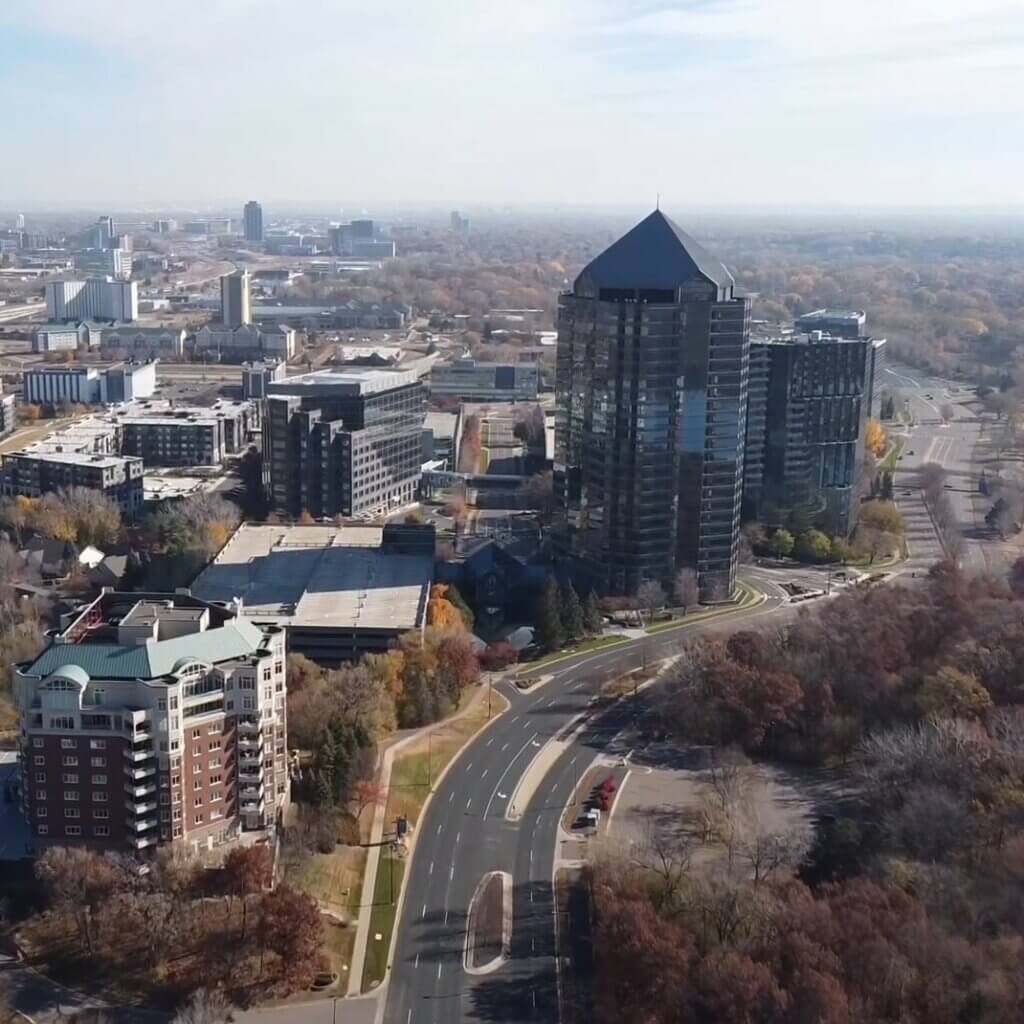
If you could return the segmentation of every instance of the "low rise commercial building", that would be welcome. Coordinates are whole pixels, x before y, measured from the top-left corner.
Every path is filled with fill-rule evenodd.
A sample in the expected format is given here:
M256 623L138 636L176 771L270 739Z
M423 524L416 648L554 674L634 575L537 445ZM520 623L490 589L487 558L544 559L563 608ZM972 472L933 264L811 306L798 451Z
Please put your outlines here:
M83 343L83 332L80 327L61 324L46 324L35 331L32 343L32 351L36 353L43 353L57 351L76 351Z
M156 388L156 362L136 363L117 363L103 369L92 366L44 366L26 370L23 376L23 394L26 402L50 405L115 403L150 397Z
M266 357L287 361L295 355L296 331L286 324L252 325L248 324L235 327L208 325L200 329L195 336L196 353L216 353L218 359L228 361L240 361Z
M124 519L133 521L141 508L143 501L143 463L141 459L111 455L48 451L23 451L2 455L2 489L5 496L39 497L62 488L82 487L102 492L117 504Z
M244 831L273 825L287 805L289 792L285 686L284 631L272 625L261 629L232 610L202 601L189 595L105 592L88 605L37 656L14 667L14 692L20 727L21 805L37 846L78 845L136 853L167 844L199 851L236 838Z
M99 345L101 352L118 352L134 358L160 357L170 360L180 360L184 352L186 333L184 329L159 326L145 327L126 325L116 325L99 330Z
M266 397L268 384L286 380L286 364L282 361L262 361L242 364L242 389L243 399L261 399Z
M481 362L467 358L448 363L438 363L433 366L430 376L430 390L433 395L456 397L469 401L523 401L536 400L539 392L540 378L540 367L534 363L512 364Z
M332 525L286 526L243 524L216 558L192 584L192 594L211 602L237 600L246 617L261 626L277 625L286 628L290 652L301 653L325 665L334 665L366 653L386 651L404 633L423 630L433 570L435 534L433 526L336 526Z

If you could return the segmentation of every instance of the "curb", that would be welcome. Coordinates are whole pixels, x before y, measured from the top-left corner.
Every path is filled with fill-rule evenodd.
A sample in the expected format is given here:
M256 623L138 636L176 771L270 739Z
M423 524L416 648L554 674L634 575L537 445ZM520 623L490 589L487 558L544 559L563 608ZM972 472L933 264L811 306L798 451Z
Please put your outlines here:
M503 871L491 871L484 875L475 890L467 911L467 926L463 951L463 968L466 973L475 976L486 975L496 970L511 957L512 904L512 875ZM495 876L500 876L502 881L502 939L501 952L489 962L477 967L470 966L470 930L469 923L472 919L473 910L488 882Z
M485 733L511 706L511 702L499 691L499 695L506 703L506 707L493 714L490 720L476 732L467 738L463 744L454 754L434 782L434 787L429 793L421 809L416 828L409 843L406 858L406 866L399 895L395 905L395 919L392 931L384 973L379 985L360 995L365 996L379 996L386 992L392 969L400 921L408 888L408 882L419 832L418 824L425 816L438 789L448 773L460 759L466 747ZM375 1021L382 1021L386 1000L381 999ZM419 733L390 748L394 750L426 733ZM441 725L449 723L453 720L448 719L429 727L432 729Z

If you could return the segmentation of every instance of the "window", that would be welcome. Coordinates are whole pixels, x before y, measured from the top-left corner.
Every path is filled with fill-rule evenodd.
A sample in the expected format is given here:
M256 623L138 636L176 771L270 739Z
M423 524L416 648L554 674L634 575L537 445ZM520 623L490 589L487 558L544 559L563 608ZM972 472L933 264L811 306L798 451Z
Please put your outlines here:
M35 772L35 783L46 783L46 776L45 772Z
M110 815L109 809L105 808L93 808L92 815L94 819L101 820L109 819Z
M203 797L200 795L194 797L193 806L195 807L199 807L203 806Z
M74 729L75 725L75 721L73 717L69 716L58 716L49 718L49 728L54 729ZM62 746L69 745L71 749L77 745L75 740L62 739Z
M97 767L101 768L106 766L106 761L105 757L91 757L90 760L91 767L97 768Z
M182 812L181 808L172 808L172 821L180 821L182 817Z
M78 763L78 759L77 756L66 755L62 757L62 765L68 767L77 767Z
M62 775L62 781L64 784L77 785L79 781L79 777L77 773L66 773Z
M35 795L37 801L46 801L48 796L46 789L37 789Z
M194 791L202 790L203 784L203 780L198 778L194 780L193 787Z
M64 809L64 817L68 819L77 819L81 817L80 809L76 807L69 807Z
M170 803L170 798L168 792L161 792L159 795L159 803L162 805L166 805Z
M224 815L222 810L212 809L210 813L210 817L211 821L219 820L223 818Z
M45 756L41 755L36 755L34 758L34 765L41 766L45 765Z
M79 792L76 790L64 790L63 797L66 802L77 802L79 799Z
M109 826L103 825L97 825L93 827L93 835L97 837L109 837L110 833Z
M37 749L43 748L45 745L45 740L40 737L33 737L33 747Z
M167 752L168 748L168 744L166 740L161 740L159 746L160 752Z
M222 749L222 742L219 740L209 743L209 750L213 751Z
M268 702L272 700L273 692L272 687L265 687L263 691L263 699Z
M256 698L249 696L245 696L243 699L243 710L255 710L256 704Z
M64 829L65 836L81 836L81 825L66 825Z
M94 803L104 803L109 802L109 794L106 792L101 790L93 792L92 799Z
M179 786L181 783L181 777L179 773L173 773L170 777L170 782L171 786Z
M194 816L194 825L201 825L203 822L203 816L201 813Z
M167 698L158 698L158 710L163 712L167 711Z
M208 735L215 735L221 733L223 728L223 722L213 722L207 728Z
M193 774L199 774L203 769L202 763L197 762L193 762Z
M210 777L209 781L211 785L216 785L222 782L222 774L218 774Z
M106 750L106 741L103 739L90 739L90 750Z
M173 827L173 837L176 838L180 837L182 834L182 828L179 824Z
M107 783L108 776L104 774L98 774L92 776L92 783L94 786L99 785L106 785Z
M36 816L42 818L47 817L48 813L48 808L44 806L36 807Z
M42 835L48 835L48 824L39 824L37 827L37 834Z
M193 748L193 756L196 757L200 756L203 752L202 746L197 744Z
M69 738L61 738L61 749L77 749L77 740Z
M171 740L170 747L171 751L179 750L179 741L176 739Z
M169 700L169 706L172 711L178 709L178 696L172 696Z
M170 820L170 812L169 808L162 808L160 811L160 820L165 822Z
M221 767L221 760L219 757L209 758L208 764L208 768L212 769Z
M191 733L191 739L197 739L201 738L202 734L202 728L194 728Z
M223 800L223 795L221 790L213 790L210 796L211 802L218 802Z
M269 665L263 668L262 677L264 682L271 680L272 672L271 668Z

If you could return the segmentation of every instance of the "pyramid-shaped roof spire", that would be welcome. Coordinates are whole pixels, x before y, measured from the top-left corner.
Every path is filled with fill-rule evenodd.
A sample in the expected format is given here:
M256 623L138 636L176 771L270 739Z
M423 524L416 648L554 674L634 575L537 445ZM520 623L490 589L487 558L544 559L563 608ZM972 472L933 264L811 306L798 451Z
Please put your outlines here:
M675 289L699 274L721 288L730 288L734 283L732 276L720 262L661 211L657 209L615 242L586 266L579 276L597 288L634 289Z

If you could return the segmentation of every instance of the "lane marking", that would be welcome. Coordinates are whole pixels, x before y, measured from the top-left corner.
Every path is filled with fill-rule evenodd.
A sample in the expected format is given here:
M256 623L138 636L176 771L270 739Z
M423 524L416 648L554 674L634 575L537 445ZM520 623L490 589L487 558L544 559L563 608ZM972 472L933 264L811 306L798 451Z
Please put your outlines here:
M517 715L510 720L510 724L514 724L515 722L519 720L520 715Z
M427 906L424 902L421 913L421 918L425 919L427 910Z
M442 824L439 824L437 828L436 834L439 836L441 834L442 828Z
M450 868L450 880L453 880L454 872L454 863L453 863Z
M438 980L440 980L442 971L442 966L444 966L440 963L439 962L437 972L437 976Z
M468 798L470 799L467 799L466 808L467 813L470 809L472 801L472 798Z
M444 925L448 925L448 918L449 912L447 908L445 910L444 921Z
M510 745L507 741L501 748L501 752L504 752L508 747Z
M455 846L456 844L457 846L460 841L461 837L461 832L460 830L457 834L455 841Z
M489 747L493 742L494 741L494 737L492 736L487 742L484 747Z
M420 955L421 954L417 953L415 959L414 964L414 968L418 968Z
M486 778L487 774L488 776L489 769L485 769L481 775L481 779Z
M412 1014L412 1009L410 1008L408 1012L407 1019L407 1024L411 1024ZM417 958L418 960L418 955Z
M434 863L433 860L430 864L429 871L428 873L432 875L434 867Z
M499 778L484 810L483 817L486 818L492 803L498 793L499 788L504 778L512 767L515 762L526 748L539 733L535 731L532 736L525 741L521 747L509 762Z
M449 802L450 804L453 800L455 794L453 789L449 797Z

